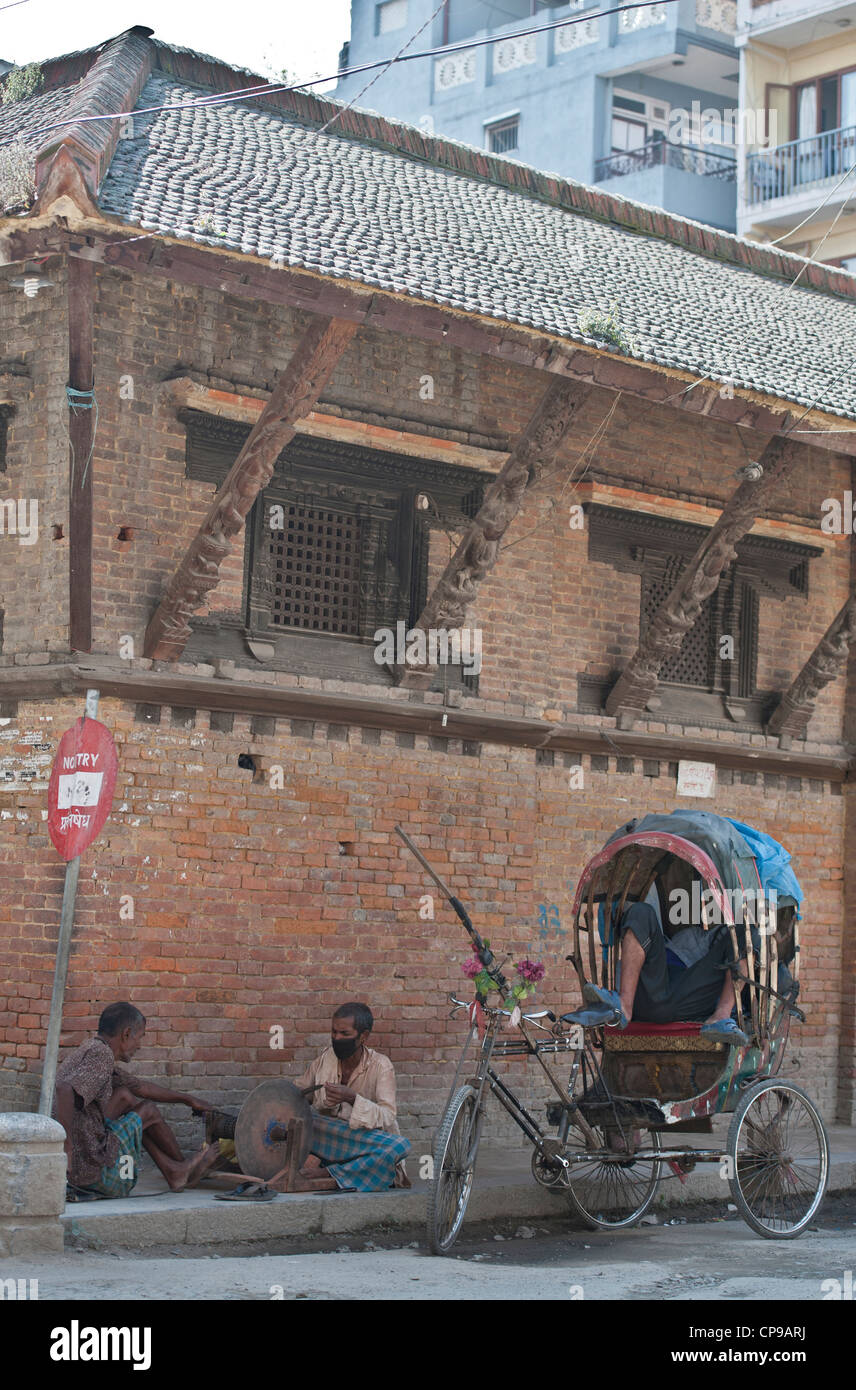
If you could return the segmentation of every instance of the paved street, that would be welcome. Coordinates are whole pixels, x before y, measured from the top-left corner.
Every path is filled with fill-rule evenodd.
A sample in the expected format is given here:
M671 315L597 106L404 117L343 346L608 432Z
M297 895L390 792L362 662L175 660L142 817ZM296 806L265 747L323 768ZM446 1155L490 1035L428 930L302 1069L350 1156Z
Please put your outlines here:
M325 1299L348 1300L533 1299L745 1301L759 1299L821 1301L835 1289L824 1281L839 1280L843 1295L852 1297L856 1254L856 1217L852 1200L838 1199L822 1217L822 1228L793 1242L767 1241L754 1236L739 1218L641 1227L616 1234L588 1233L558 1223L513 1228L499 1241L495 1225L460 1241L451 1258L429 1258L418 1233L397 1233L395 1237L351 1237L310 1253L311 1240L279 1243L304 1253L204 1254L186 1247L138 1253L69 1253L49 1261L9 1262L3 1277L39 1278L39 1299Z

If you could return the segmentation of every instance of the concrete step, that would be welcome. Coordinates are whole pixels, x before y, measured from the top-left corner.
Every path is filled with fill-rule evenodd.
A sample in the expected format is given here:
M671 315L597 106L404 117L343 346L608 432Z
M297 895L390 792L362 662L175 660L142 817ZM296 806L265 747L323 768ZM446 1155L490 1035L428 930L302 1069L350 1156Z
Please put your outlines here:
M139 1249L156 1246L230 1244L312 1234L350 1234L384 1228L420 1227L425 1221L428 1184L412 1173L413 1189L363 1195L343 1193L279 1194L268 1203L230 1203L217 1200L213 1188L203 1188L177 1194L166 1191L157 1172L146 1172L132 1197L67 1205L63 1218L66 1246L82 1245L94 1249ZM466 1215L466 1222L513 1220L522 1222L564 1215L569 1211L565 1196L542 1189L529 1173L529 1151L484 1148L480 1151L473 1189ZM731 1200L729 1190L716 1165L704 1165L695 1170L683 1184L667 1170L653 1211L695 1202ZM856 1129L842 1128L829 1131L832 1154L829 1191L856 1190ZM717 1139L681 1135L680 1146L715 1147Z

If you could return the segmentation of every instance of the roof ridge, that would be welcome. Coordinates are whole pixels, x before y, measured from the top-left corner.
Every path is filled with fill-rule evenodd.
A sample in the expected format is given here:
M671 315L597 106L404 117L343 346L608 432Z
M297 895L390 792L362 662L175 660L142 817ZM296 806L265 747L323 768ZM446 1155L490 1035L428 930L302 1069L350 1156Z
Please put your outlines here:
M49 166L61 146L70 147L90 194L95 196L112 159L119 136L120 121L82 121L76 118L132 110L152 70L153 54L149 41L150 30L135 25L92 51L97 55L79 79L70 102L69 119L62 129L52 133L36 154L36 186L41 187ZM67 56L81 59L85 53Z

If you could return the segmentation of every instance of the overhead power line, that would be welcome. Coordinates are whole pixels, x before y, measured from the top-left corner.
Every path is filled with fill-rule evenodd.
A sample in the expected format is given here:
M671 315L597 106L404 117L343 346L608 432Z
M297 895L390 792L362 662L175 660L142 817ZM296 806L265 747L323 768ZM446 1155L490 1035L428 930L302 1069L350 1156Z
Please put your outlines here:
M512 32L465 40L412 53L402 50L395 56L340 70L333 74L313 78L305 82L289 84L265 83L181 102L160 104L131 110L68 118L27 132L28 138L52 132L70 125L117 119L123 116L141 116L162 111L225 105L234 102L303 90L346 77L389 67L393 64L446 55L587 22L592 15L583 15L524 28ZM597 12L599 18L632 10L665 4L676 4L679 0L630 0L632 2ZM7 140L0 143L0 148L16 141Z

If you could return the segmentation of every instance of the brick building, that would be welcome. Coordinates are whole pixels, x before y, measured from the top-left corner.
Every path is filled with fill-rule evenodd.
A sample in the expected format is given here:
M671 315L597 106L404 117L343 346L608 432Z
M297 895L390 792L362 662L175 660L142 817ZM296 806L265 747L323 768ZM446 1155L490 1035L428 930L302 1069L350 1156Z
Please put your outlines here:
M575 1003L566 937L574 886L585 859L630 816L674 807L679 758L716 764L716 800L691 803L754 823L788 845L805 891L803 977L807 1022L791 1034L800 1077L831 1119L854 1122L855 943L844 908L856 889L852 782L851 523L856 426L856 279L303 93L248 96L260 78L160 42L138 27L96 49L43 64L40 90L0 109L0 154L22 147L34 170L34 196L6 202L0 228L0 404L4 533L0 537L0 1108L33 1106L47 1021L64 870L44 826L47 776L58 739L94 687L120 755L113 815L83 860L62 1044L77 1044L109 1000L128 996L150 1017L143 1065L228 1105L266 1076L293 1073L325 1040L332 1005L364 996L377 1012L376 1044L397 1063L404 1130L416 1139L436 1123L461 1035L443 1003L467 950L455 923L393 834L400 821L452 882L496 947L536 950L549 966L543 998ZM373 634L400 621L481 634L481 667L380 664ZM38 501L38 535L24 534Z

